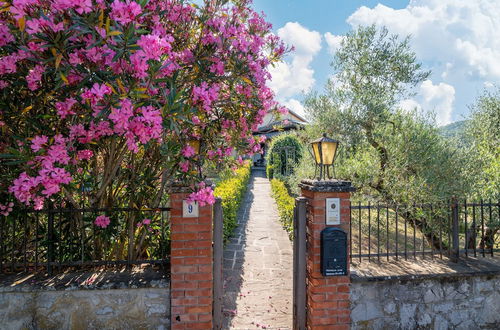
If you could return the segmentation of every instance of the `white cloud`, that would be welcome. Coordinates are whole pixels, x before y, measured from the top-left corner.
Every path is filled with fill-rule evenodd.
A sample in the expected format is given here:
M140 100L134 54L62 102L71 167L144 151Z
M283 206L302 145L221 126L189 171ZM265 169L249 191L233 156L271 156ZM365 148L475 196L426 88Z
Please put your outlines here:
M432 80L426 80L420 85L418 96L414 99L410 99L404 100L399 104L401 108L409 110L417 109L419 111L434 112L436 121L439 126L445 125L450 123L455 97L455 89L453 86L443 83L433 84Z
M329 48L329 52L332 54L333 54L340 48L342 40L344 39L344 36L338 36L333 34L329 32L328 32L324 34L324 35L326 42Z
M293 111L302 117L304 117L306 116L304 107L301 102L297 100L292 98L284 102L283 103L284 106Z
M399 105L402 109L408 110L412 110L416 109L420 111L422 109L421 106L416 100L412 99L407 99L400 102Z
M492 82L488 81L486 81L486 83L485 81L483 85L486 89L490 89L494 87L495 86Z
M294 95L311 89L315 83L314 72L310 65L314 57L321 49L321 35L316 31L309 30L296 22L289 22L283 27L277 30L277 35L287 44L294 47L294 52L283 62L279 63L275 66L270 68L272 78L269 85L277 95L278 100L282 101Z
M379 4L373 8L361 7L348 18L347 22L353 26L374 24L387 26L390 31L404 36L408 35L412 36L411 44L417 55L417 59L433 70L433 79L440 77L445 84L454 86L456 90L456 102L457 110L454 116L458 120L458 115L467 113L467 104L472 103L487 81L500 81L500 39L497 34L500 29L500 0L411 0L408 6L402 9L395 9ZM439 85L432 85L435 89L450 94L450 90Z
M441 83L434 85L431 80L425 80L420 87L420 94L423 101L421 105L424 110L433 111L436 115L436 120L439 125L445 125L451 123L451 116L453 108L453 104L455 99L455 91L454 87L445 83Z

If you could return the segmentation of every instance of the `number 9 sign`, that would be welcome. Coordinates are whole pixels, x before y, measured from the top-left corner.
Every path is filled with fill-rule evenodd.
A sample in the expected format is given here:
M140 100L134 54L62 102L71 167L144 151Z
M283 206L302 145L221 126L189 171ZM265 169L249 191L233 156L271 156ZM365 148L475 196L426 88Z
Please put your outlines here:
M185 200L183 200L183 217L187 218L194 217L198 217L199 215L198 203L196 202L192 202L190 203Z

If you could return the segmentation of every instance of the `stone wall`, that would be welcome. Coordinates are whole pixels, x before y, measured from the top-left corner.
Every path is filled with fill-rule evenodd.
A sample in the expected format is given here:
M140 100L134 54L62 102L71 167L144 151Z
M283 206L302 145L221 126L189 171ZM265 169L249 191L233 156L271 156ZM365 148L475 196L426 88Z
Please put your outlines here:
M20 329L170 329L170 291L167 283L155 287L143 288L85 289L70 288L65 290L31 290L27 287L13 290L6 287L0 288L0 329L12 330Z
M362 278L352 279L351 290L352 329L384 329L388 328L405 329L500 329L500 275L475 275L410 276L395 278Z

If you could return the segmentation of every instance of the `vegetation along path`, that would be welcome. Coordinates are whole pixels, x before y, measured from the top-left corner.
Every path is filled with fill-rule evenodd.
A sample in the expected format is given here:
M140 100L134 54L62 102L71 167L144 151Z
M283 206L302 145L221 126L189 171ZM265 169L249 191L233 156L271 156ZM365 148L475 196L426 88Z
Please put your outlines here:
M238 226L224 252L224 287L225 292L224 301L224 329L292 329L292 243L289 239L287 234L280 224L276 205L272 197L270 184L263 170L253 170L250 184L238 217Z

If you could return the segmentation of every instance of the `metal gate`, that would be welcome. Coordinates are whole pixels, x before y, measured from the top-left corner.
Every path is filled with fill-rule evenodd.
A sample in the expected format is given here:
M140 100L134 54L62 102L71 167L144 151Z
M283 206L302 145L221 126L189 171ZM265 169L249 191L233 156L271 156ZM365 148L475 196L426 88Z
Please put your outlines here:
M305 330L306 324L306 198L302 197L298 197L295 202L294 217L293 264L293 330Z

